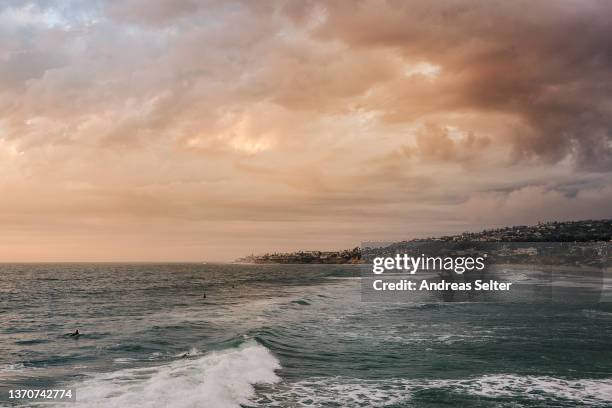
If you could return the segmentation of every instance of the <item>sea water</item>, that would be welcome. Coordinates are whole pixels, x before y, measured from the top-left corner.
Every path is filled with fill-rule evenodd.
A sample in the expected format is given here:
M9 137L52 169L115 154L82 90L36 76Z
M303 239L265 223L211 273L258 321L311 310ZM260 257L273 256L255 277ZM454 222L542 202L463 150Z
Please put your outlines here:
M610 407L612 399L612 304L586 295L601 288L601 280L589 281L588 276L567 274L555 284L564 294L551 299L547 291L533 289L552 285L543 272L508 270L515 298L446 302L429 292L413 293L405 302L362 302L358 265L115 264L0 264L0 406L34 406L36 402L8 400L8 389L75 388L77 403L45 402L39 406L96 407L450 407ZM79 329L80 337L66 335Z

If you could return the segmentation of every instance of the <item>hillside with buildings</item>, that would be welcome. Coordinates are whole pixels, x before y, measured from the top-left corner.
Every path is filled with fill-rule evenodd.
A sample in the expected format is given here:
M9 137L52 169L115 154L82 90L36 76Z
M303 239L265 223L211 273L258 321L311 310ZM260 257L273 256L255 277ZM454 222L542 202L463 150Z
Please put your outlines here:
M367 244L362 248L357 247L349 250L333 251L300 251L288 253L271 253L260 255L251 255L237 260L237 262L263 264L336 264L363 263L375 256L382 256L409 250L413 250L416 246L429 245L447 246L452 243L454 247L461 244L524 243L595 243L612 242L612 218L603 220L589 220L565 222L547 222L529 226L515 226L484 230L480 232L466 232L461 234L403 241L394 243L376 244ZM512 254L528 255L531 247L523 245L512 250ZM508 250L508 246L500 246L493 250L501 256Z
M515 226L485 230L480 232L472 233L467 232L459 235L446 236L437 238L430 238L427 240L452 241L513 242L589 242L612 241L612 219L604 220L590 220L566 222L551 222L541 223L531 226Z
M335 251L301 251L289 253L269 253L261 255L252 255L236 260L241 263L274 264L336 264L359 263L361 258L361 252L359 247L347 250Z

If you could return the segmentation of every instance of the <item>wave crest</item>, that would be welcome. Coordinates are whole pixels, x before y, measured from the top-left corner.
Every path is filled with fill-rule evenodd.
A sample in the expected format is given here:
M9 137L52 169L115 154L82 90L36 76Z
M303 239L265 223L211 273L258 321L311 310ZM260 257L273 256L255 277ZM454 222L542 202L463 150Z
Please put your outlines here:
M169 407L176 408L200 406L208 406L222 408L234 408L246 403L254 394L253 384L271 384L279 380L274 371L280 368L280 364L274 355L266 348L253 340L249 340L236 348L213 352L196 359L186 359L175 361L167 365L152 367L119 370L109 374L96 376L74 386L77 390L77 406L92 407ZM66 406L76 406L72 403Z

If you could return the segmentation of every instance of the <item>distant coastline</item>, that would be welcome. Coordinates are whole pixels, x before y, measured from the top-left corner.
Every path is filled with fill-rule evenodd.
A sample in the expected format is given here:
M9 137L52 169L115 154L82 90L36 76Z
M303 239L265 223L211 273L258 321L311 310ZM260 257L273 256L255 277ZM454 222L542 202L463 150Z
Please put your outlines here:
M601 220L589 220L539 223L531 226L513 226L501 228L484 230L480 232L466 232L462 234L409 240L378 246L368 246L336 251L301 251L281 253L277 252L258 255L253 254L237 259L235 263L254 264L359 264L368 263L371 258L380 254L396 253L402 250L406 250L425 243L435 243L459 245L463 243L583 243L612 242L612 218Z
M361 250L358 246L352 249L337 251L299 251L291 253L270 253L262 255L252 255L242 258L237 259L235 263L260 264L356 264L363 263L361 254Z

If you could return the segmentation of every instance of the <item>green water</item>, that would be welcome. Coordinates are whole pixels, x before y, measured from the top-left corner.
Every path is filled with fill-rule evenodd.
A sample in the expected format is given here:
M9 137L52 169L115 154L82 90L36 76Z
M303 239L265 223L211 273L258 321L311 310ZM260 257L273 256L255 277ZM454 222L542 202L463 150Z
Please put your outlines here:
M219 265L176 264L172 265L57 264L53 265L0 265L0 391L4 405L28 405L32 402L7 400L7 388L75 387L78 401L65 406L110 407L371 407L548 407L609 406L612 399L612 304L594 300L593 293L602 290L602 280L568 273L556 288L556 296L550 301L550 279L536 271L507 271L508 280L514 280L511 296L449 303L430 293L415 294L404 303L362 303L359 266ZM83 334L77 340L65 335L76 328Z

